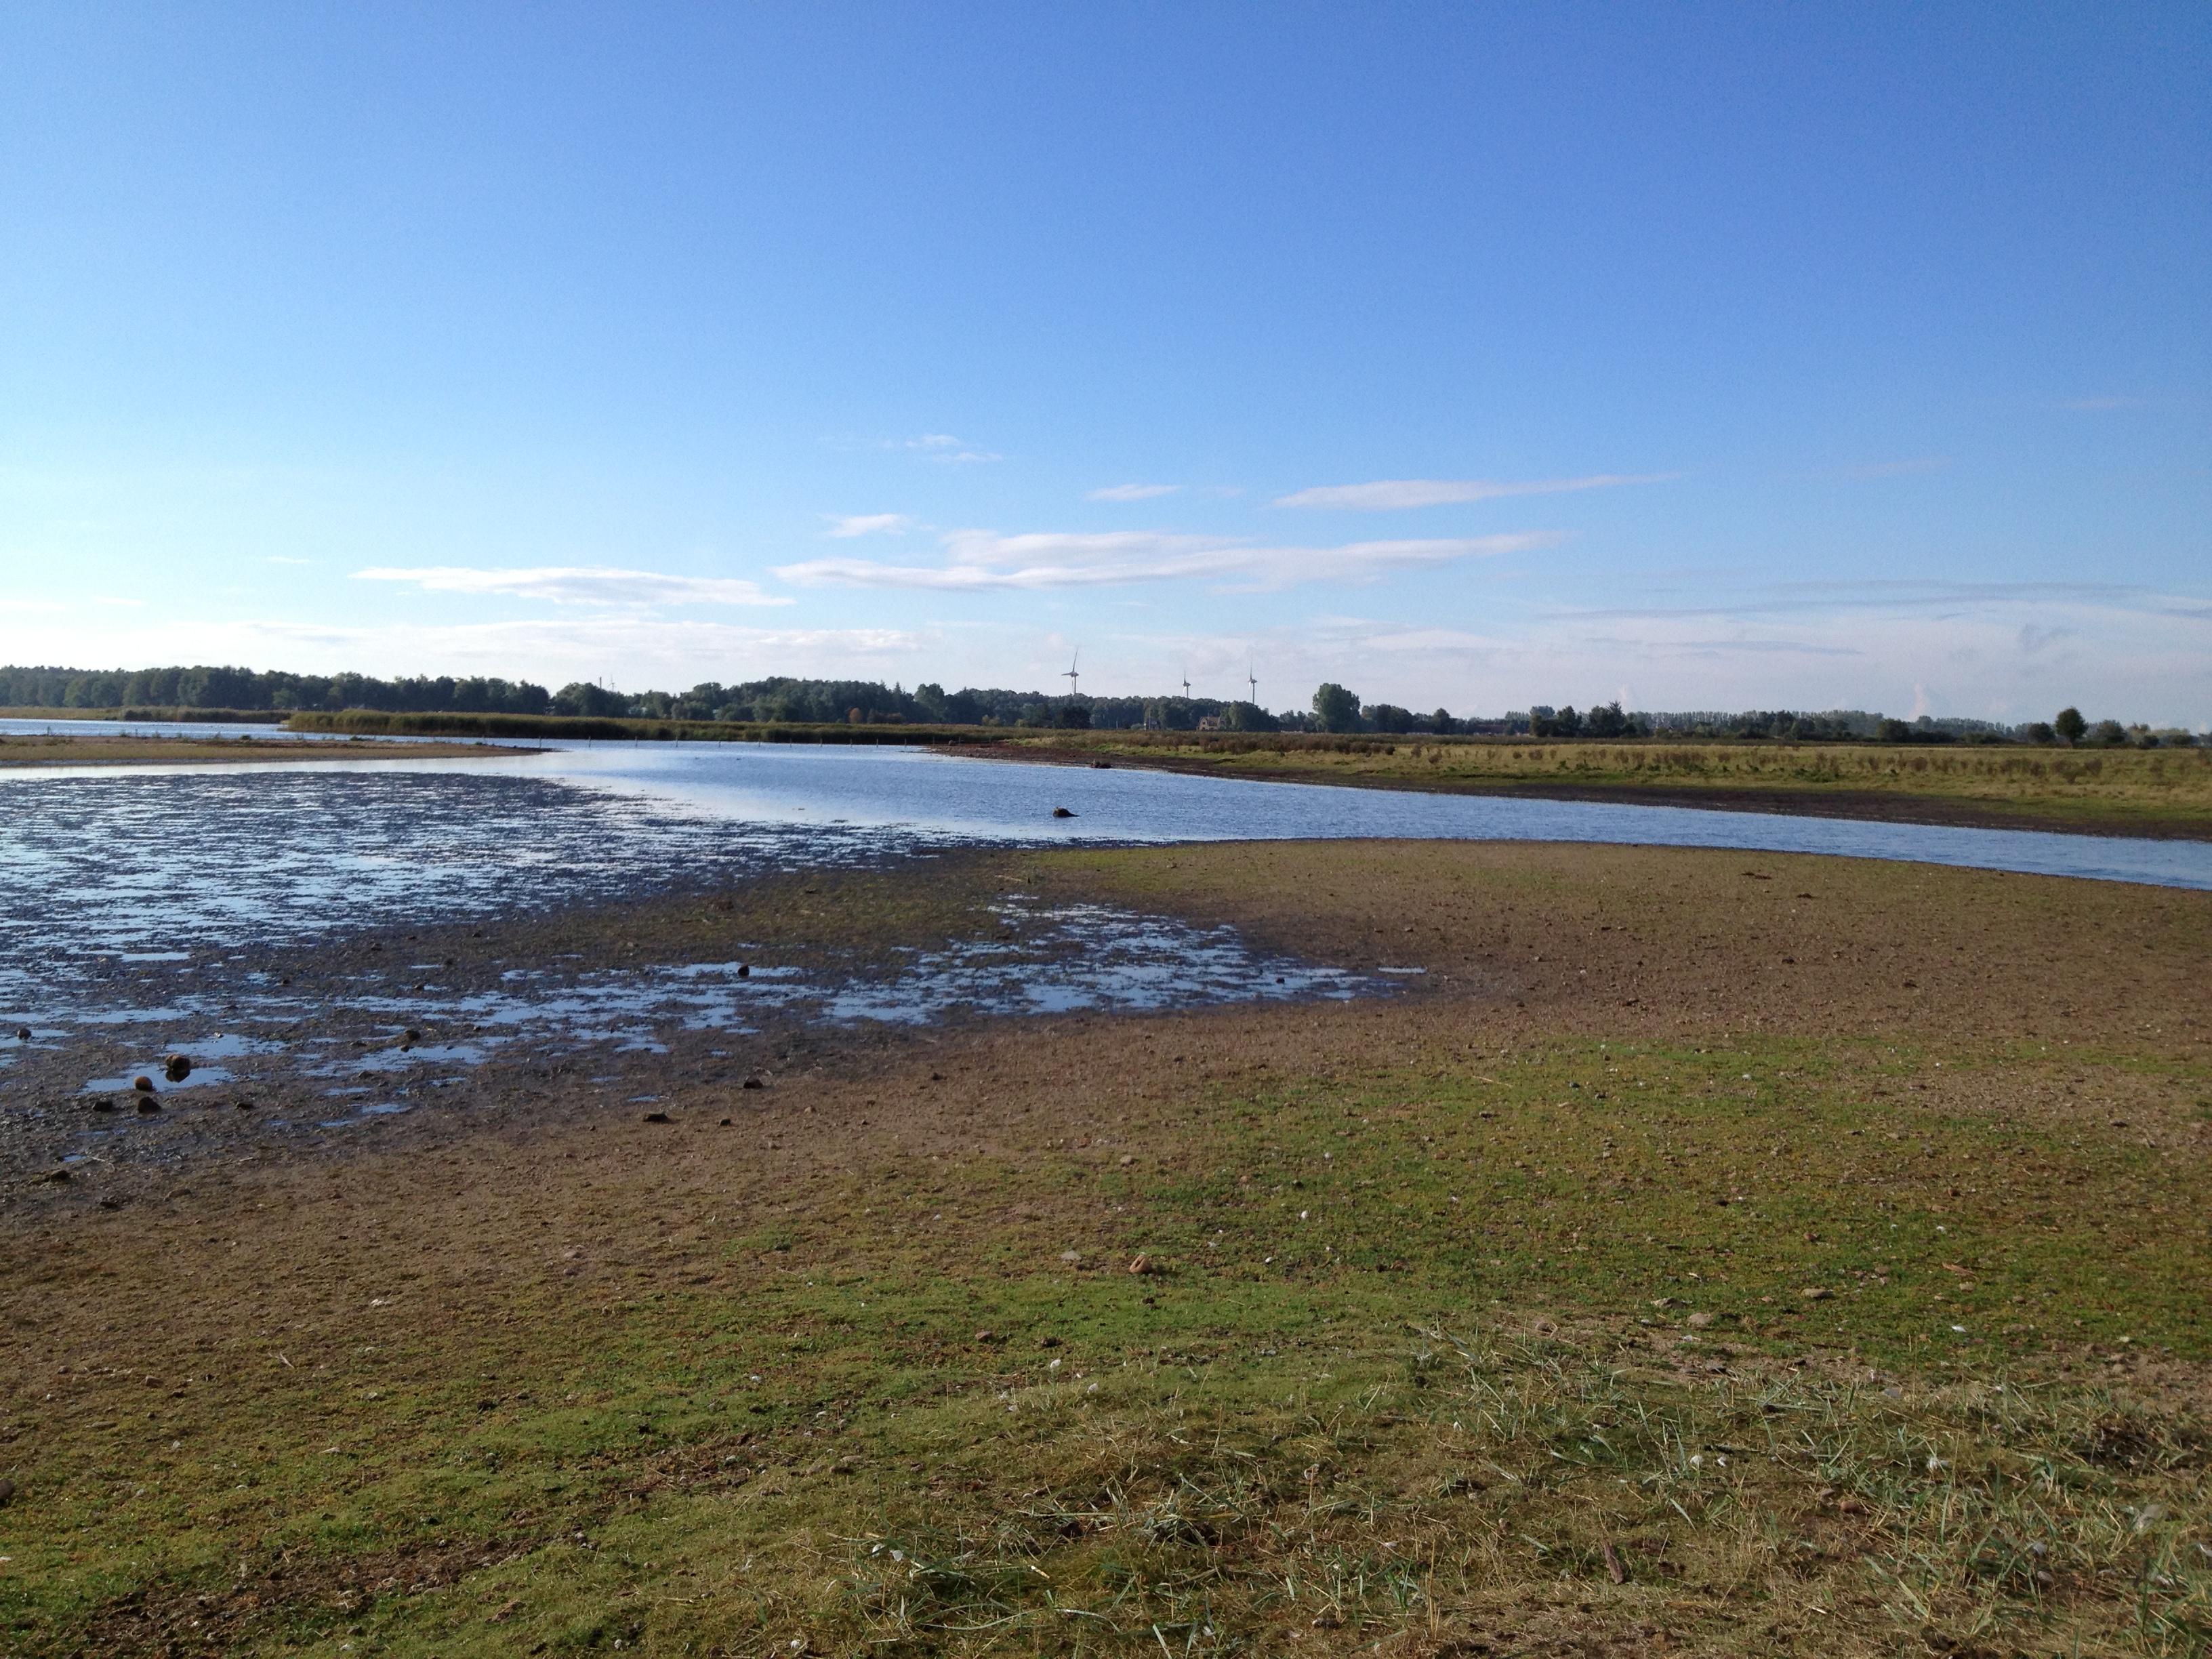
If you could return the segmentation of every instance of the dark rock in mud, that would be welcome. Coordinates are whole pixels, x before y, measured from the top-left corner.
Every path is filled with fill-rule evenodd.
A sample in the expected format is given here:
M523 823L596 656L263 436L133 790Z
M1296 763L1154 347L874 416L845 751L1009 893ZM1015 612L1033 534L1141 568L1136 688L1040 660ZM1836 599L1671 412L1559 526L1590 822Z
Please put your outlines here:
M157 1099L149 1092L138 1097L137 1109L141 1115L149 1115L160 1112L161 1108Z
M172 1083L181 1082L189 1077L193 1068L192 1060L186 1055L178 1052L166 1057L163 1065L164 1076Z
M134 1091L151 1095L155 1087L150 1077L143 1074L134 1078L131 1085Z
M642 1121L651 1124L667 1124L673 1121L669 1114L662 1111L654 1111L644 1115Z

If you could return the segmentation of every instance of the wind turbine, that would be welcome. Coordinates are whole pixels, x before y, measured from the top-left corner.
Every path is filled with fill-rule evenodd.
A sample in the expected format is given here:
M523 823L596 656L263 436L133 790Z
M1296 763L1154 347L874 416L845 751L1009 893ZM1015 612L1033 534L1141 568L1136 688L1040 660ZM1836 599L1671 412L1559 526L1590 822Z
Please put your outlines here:
M1191 683L1188 680L1187 670L1181 682L1185 702L1190 698Z
M1252 704L1257 708L1257 684L1255 675L1255 662L1248 653L1248 684L1250 689Z
M1065 672L1059 677L1069 678L1071 684L1071 698L1079 694L1079 678L1077 665L1079 661L1079 646L1072 655L1070 670Z

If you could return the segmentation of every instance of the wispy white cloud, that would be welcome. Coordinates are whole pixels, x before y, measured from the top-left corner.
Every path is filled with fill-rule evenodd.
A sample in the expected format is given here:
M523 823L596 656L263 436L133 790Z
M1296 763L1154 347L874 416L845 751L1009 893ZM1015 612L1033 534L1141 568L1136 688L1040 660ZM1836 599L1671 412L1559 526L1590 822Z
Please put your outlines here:
M1528 481L1464 480L1388 480L1347 485L1307 488L1275 499L1276 507L1315 509L1377 511L1395 510L1477 501L1502 497L1569 493L1589 489L1665 481L1681 477L1678 472L1648 475L1600 475L1577 478Z
M1091 490L1086 494L1085 499L1097 501L1132 502L1152 499L1177 492L1181 485L1133 483Z
M875 533L902 533L913 526L913 520L908 515L898 514L879 514L833 517L827 535L836 538L854 538Z
M925 434L915 438L884 441L884 448L918 453L931 461L944 464L969 464L994 462L1004 459L1002 455L969 446L957 437L945 434Z
M409 583L428 592L545 599L556 604L636 608L688 605L780 605L793 603L789 599L766 594L755 583L744 580L695 577L600 567L548 567L514 569L489 569L463 567L374 568L354 572L355 580Z
M1265 545L1226 538L1146 532L1092 533L1048 532L1009 536L977 529L945 536L946 563L935 567L896 565L857 559L824 559L779 567L775 574L800 585L969 591L1058 589L1166 580L1206 580L1234 591L1273 590L1312 580L1365 581L1394 569L1440 565L1455 560L1528 550L1561 539L1547 532L1476 538L1363 542L1329 547Z

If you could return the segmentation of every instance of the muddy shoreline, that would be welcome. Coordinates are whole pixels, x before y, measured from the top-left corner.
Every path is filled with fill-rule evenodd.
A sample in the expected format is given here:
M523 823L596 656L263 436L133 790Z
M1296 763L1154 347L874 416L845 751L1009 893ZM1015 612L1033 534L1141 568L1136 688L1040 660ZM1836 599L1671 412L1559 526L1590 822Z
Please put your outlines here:
M994 745L947 745L942 752L977 759L1024 762L1089 769L1102 765L1236 780L1364 788L1420 793L1666 807L1971 829L2003 830L2122 839L2212 842L2212 822L2146 821L2120 823L2106 818L2033 809L2012 810L1937 797L1861 790L1807 791L1655 785L1589 785L1409 779L1354 774L1320 775L1308 769L1241 765L1232 768L1188 757L1097 756L1086 751L1006 749Z

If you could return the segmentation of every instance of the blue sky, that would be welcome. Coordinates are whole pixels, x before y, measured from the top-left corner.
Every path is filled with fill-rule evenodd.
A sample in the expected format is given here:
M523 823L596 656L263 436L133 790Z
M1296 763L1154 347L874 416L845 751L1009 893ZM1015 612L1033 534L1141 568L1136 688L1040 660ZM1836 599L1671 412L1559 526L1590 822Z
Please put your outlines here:
M0 659L106 666L187 660L678 685L784 672L1043 687L1079 647L1086 691L1195 690L1300 707L1325 677L1370 697L1466 714L1616 696L1646 708L1853 706L2031 719L2063 704L2157 722L2212 722L2211 12L2201 6L267 6L12 5L0 34Z

